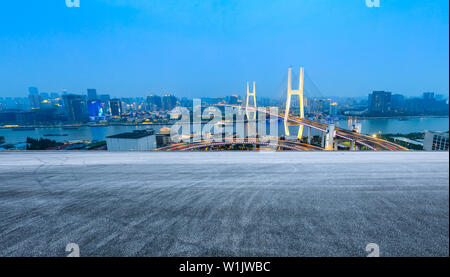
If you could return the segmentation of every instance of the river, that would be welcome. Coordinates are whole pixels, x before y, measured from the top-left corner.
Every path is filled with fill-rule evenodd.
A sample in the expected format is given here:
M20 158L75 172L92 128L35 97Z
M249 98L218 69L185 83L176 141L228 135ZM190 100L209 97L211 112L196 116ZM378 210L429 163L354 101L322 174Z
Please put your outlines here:
M27 137L40 138L46 135L62 135L60 136L45 136L47 138L59 141L77 141L86 140L90 141L99 140L104 140L106 136L127 132L149 128L149 125L143 126L132 126L113 125L102 127L94 127L82 126L76 129L50 128L37 128L34 130L15 131L11 129L0 128L0 135L5 138L6 143L15 144L25 142ZM368 134L381 133L395 133L405 134L415 132L420 132L425 130L436 131L449 131L449 117L410 117L408 118L386 118L360 119L358 122L362 123L362 133ZM349 122L346 120L340 120L335 122L336 126L341 128L348 129ZM168 125L150 125L157 132L164 127L171 127ZM281 136L283 132L282 122L279 129ZM293 125L291 133L295 134L296 127Z

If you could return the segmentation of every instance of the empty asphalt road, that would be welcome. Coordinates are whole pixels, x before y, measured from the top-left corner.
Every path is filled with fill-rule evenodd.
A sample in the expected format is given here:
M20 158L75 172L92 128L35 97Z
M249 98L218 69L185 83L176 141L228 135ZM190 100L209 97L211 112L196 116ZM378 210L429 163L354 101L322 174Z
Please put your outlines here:
M0 158L0 256L66 256L65 248L68 243L78 243L81 256L366 256L365 246L369 243L379 244L381 256L449 256L449 153L405 152L286 152L270 153L248 152L62 152L2 152Z

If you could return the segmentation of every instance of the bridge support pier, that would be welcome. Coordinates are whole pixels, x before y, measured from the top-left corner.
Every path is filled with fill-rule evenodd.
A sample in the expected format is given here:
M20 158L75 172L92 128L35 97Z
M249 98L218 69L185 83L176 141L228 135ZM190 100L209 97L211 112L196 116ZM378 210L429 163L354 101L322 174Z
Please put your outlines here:
M350 151L355 151L356 149L356 141L354 140L352 140L350 144Z
M311 144L311 127L308 127L308 134L307 143L310 144Z
M335 131L335 125L333 124L329 124L326 130L325 136L325 150L333 150L334 145Z
M322 132L321 141L321 147L324 148L325 148L325 132Z
M340 143L345 142L347 141L343 139L335 139L334 142L333 147L334 151L338 151L340 149L338 148Z

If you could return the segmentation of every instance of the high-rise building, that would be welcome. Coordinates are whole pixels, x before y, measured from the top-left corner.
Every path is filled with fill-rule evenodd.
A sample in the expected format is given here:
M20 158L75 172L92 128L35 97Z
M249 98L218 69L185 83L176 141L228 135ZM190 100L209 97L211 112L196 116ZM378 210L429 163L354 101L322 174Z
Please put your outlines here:
M90 100L92 101L88 101L88 106L89 120L92 121L97 121L103 117L103 108L102 104L100 100Z
M162 108L162 101L160 96L154 95L148 95L146 100L148 109L150 111L160 111Z
M428 131L425 133L424 142L424 150L429 151L448 151L449 149L449 134L447 131L446 133L442 132L432 132Z
M373 91L373 93L369 94L369 113L374 114L386 114L391 112L391 97L392 93L391 92L381 91Z
M65 111L66 116L69 121L76 122L83 122L88 120L88 116L87 105L85 97L78 95L68 94L63 96L63 100Z
M338 114L338 103L336 102L332 102L331 104L330 102L329 113L332 116L334 116Z
M119 99L112 99L108 102L110 103L111 115L115 117L120 117L122 114L122 109L121 100Z
M403 95L399 94L392 94L391 99L391 111L395 113L401 113L405 111L406 109L406 103L405 98Z
M28 92L29 90L29 95L35 95L39 94L39 91L37 87L29 87Z
M110 95L106 94L102 94L104 95L100 95L99 98L102 104L104 113L106 113L110 114L110 102L109 104L110 99Z
M177 106L177 98L174 96L170 94L165 94L163 97L163 106L165 111L169 111L173 109Z
M29 90L29 97L28 95L29 104L32 109L36 109L40 108L42 100L42 98L40 94L39 93L38 88L34 87L31 87L27 90Z
M94 100L98 100L97 96L97 92L96 89L87 89L88 102L89 101Z

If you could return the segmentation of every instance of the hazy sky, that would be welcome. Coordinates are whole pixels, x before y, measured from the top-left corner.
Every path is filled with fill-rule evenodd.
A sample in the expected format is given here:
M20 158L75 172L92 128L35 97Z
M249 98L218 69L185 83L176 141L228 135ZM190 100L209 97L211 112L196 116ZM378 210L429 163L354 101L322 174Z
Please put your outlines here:
M38 86L40 91L51 92L65 89L73 93L85 93L86 88L97 88L99 93L108 93L114 96L139 96L170 92L180 96L222 96L236 93L243 94L246 80L257 81L257 95L270 97L283 92L288 66L304 66L308 78L313 81L322 95L365 96L373 90L387 90L412 96L428 91L449 95L449 6L447 0L381 0L381 8L367 8L364 0L280 0L276 1L254 0L81 0L81 8L67 8L64 0L3 0L0 9L0 96L26 96L28 86Z

